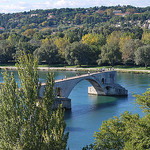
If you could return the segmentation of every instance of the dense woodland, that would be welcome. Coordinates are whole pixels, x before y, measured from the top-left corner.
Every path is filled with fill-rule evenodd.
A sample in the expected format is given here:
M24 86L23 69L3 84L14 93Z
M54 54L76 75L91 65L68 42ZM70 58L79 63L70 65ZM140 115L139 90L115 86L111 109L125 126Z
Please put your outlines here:
M46 64L51 65L55 64L82 65L109 65L113 66L117 64L137 65L141 65L146 67L150 65L150 7L142 8L130 6L118 6L106 7L105 6L89 8L64 8L60 9L38 10L32 10L28 12L24 12L9 14L0 14L0 64L4 64L16 62L16 60L22 51L33 54L38 58L39 64Z

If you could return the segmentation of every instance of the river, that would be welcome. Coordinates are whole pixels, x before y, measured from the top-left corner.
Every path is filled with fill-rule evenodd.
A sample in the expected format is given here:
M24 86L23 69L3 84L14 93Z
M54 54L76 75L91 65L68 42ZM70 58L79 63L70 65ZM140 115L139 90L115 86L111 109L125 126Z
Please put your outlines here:
M133 113L139 113L141 116L144 115L140 109L134 104L134 98L131 94L141 94L145 92L148 87L149 89L150 81L150 74L143 74L123 73L117 73L117 82L128 90L128 97L120 97L104 96L100 96L88 95L88 86L92 86L91 85L88 81L83 81L79 83L76 86L72 91L69 97L71 100L72 109L68 111L66 111L65 115L65 119L67 126L67 130L69 131L69 135L68 146L71 150L80 150L85 146L93 142L94 142L94 140L93 135L95 131L98 131L103 121L104 121L110 118L113 118L113 116L119 116L121 112L122 113L123 113L128 110L129 111ZM66 74L69 77L73 76L77 73L74 71L59 71L55 72L55 79L60 79L65 77ZM44 82L46 78L47 71L39 71L40 79L41 82ZM19 82L17 73L18 72L14 71L15 77L17 82ZM2 82L3 81L2 76L0 73L0 82Z

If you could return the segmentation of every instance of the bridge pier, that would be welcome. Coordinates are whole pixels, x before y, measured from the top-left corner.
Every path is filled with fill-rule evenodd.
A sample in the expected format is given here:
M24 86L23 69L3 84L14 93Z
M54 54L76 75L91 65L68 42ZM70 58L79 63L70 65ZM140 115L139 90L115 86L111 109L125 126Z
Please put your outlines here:
M128 91L124 88L121 86L117 84L114 85L116 86L111 87L113 86L108 86L107 84L106 88L105 86L106 92L103 92L99 89L98 88L96 89L92 86L88 87L88 94L95 95L111 96L127 96L128 95Z
M71 109L71 99L62 97L58 98L57 97L53 106L53 109L56 109L58 105L62 104L62 107L69 110Z

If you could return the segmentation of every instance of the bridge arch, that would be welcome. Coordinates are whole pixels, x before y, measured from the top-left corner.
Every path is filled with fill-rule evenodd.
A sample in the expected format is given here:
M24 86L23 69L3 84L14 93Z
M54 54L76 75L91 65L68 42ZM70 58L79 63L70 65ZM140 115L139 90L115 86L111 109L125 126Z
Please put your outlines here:
M74 88L77 84L84 80L87 80L94 88L97 92L105 93L106 91L104 90L107 90L103 87L102 83L100 83L97 79L92 76L88 76L84 78L80 78L73 81L75 82L71 82L71 81L67 83L67 82L61 85L57 85L59 86L56 85L56 88L58 91L57 90L58 95L56 96L68 97Z
M98 81L91 79L93 80L89 79L85 79L88 81L89 81L97 93L100 93L104 95L105 91L104 87L103 86L100 82L96 82Z

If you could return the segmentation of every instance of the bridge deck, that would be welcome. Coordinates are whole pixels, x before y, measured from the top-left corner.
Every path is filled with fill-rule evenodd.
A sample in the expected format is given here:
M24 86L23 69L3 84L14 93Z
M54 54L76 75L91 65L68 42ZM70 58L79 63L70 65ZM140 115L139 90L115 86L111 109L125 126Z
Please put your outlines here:
M76 78L81 78L94 75L100 74L106 72L112 72L115 70L111 71L106 71L98 72L90 73L79 75L78 75L71 77L64 78L56 80L55 79L55 83L62 82L69 80L78 79ZM44 86L42 85L46 85L46 83L42 83L41 85Z

